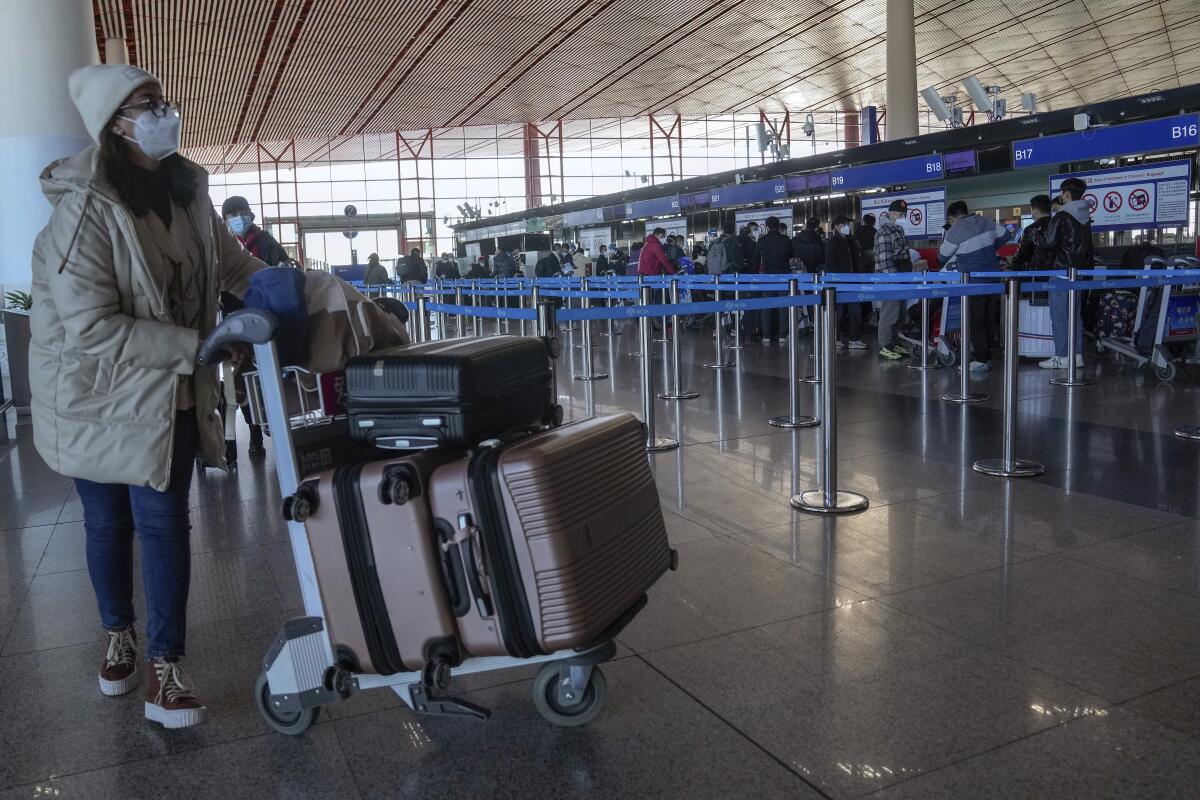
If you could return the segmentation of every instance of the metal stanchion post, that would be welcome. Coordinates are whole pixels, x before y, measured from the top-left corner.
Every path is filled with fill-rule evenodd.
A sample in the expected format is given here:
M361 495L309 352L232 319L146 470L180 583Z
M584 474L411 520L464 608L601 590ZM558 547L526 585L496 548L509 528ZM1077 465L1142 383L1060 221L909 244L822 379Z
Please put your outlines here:
M644 277L638 274L638 280L637 289L639 297L639 302L646 296L643 291L645 284ZM641 358L643 354L640 348L636 351L627 353L627 357Z
M744 349L741 340L741 312L734 310L730 315L731 320L733 327L733 342L728 349L737 350ZM740 289L735 288L734 293L735 305L740 299ZM736 274L733 279L737 280Z
M674 313L671 318L673 330L670 338L672 347L671 355L672 363L671 389L658 395L660 399L675 400L684 400L698 398L699 392L683 389L681 375L681 343L679 318L678 313ZM676 312L680 303L679 292L679 283L676 279L671 285L671 304Z
M466 330L465 317L461 310L456 315L456 332L457 336L462 337L466 335ZM462 309L464 301L462 287L458 285L455 289L455 305Z
M1026 477L1039 475L1044 472L1044 466L1037 462L1015 458L1016 425L1018 394L1018 371L1020 275L1007 278L1007 296L1004 364L1003 457L999 459L983 459L975 462L972 469L983 474L1005 477Z
M937 368L937 364L930 364L929 359L930 326L929 297L921 297L920 302L921 328L920 357L919 363L907 365L909 369L921 371L929 371ZM926 281L922 281L922 288L926 287ZM922 273L927 277L927 270Z
M714 341L715 353L713 362L704 364L703 367L717 369L735 367L735 362L725 359L725 338L723 326L721 320L721 313L718 309L714 314L715 324ZM720 302L720 292L719 283L714 283L714 300Z
M653 372L653 360L650 355L652 343L651 317L643 317L639 320L640 344L642 352L641 366L642 384L643 418L646 434L646 450L652 452L674 449L680 445L676 439L656 436L655 423ZM652 304L651 288L643 286L640 291L641 306L648 306Z
M583 361L585 373L581 375L573 376L573 380L588 381L594 381L608 378L608 373L597 373L594 367L593 358L592 323L590 319L581 320L584 355ZM581 309L591 309L591 298L585 296L581 302ZM586 278L581 282L585 295L588 290L588 282Z
M788 353L789 415L770 418L769 424L776 427L793 428L813 427L820 424L820 420L813 416L800 415L799 410L798 378L799 364L798 329L797 321L798 306L788 306L787 315L789 328ZM788 297L795 297L799 295L798 279L792 278L789 282Z
M1077 338L1077 321L1079 313L1077 291L1073 286L1068 291L1068 375L1064 378L1056 378L1049 381L1051 384L1070 388L1089 385L1094 382L1083 375L1078 374L1077 356L1076 351L1079 345ZM1078 279L1078 267L1070 267L1068 271L1068 279L1072 284Z
M428 327L427 310L427 301L423 294L416 298L416 313L415 317L416 325L416 333L415 340L419 342L425 342L430 340Z
M959 298L960 306L960 332L959 365L961 369L959 393L946 393L942 398L945 401L960 404L969 404L982 402L989 399L989 395L980 393L971 393L969 384L970 344L970 298L964 295ZM963 272L961 276L961 282L964 286L969 284L969 273ZM948 314L943 312L943 336L945 336L945 320Z
M790 504L800 510L828 514L854 512L866 509L869 505L868 499L863 495L847 491L839 491L837 487L836 363L835 355L837 315L836 288L824 288L822 312L824 335L822 339L823 355L821 360L823 371L821 385L822 405L824 418L822 434L822 466L823 480L821 488L801 493L792 497Z
M499 293L501 291L498 287L494 290L498 293L495 296L495 308L497 312L497 318L495 322L495 327L494 336L498 336L502 335L502 320L499 315L501 311L501 297Z
M449 338L446 332L446 314L442 311L436 311L434 317L437 328L437 340ZM442 293L443 283L441 279L434 280L435 302L441 306L445 301Z
M480 317L473 313L471 322L472 328L472 336L476 338L480 337L482 331L482 327ZM471 305L474 312L480 304L479 301L480 295L473 293ZM472 285L473 292L478 292L480 287L477 280Z
M824 356L823 339L824 335L823 326L819 319L814 319L813 332L813 351L812 356L815 360L814 367L814 374L801 378L800 382L811 384L818 384L822 383L823 368L822 363ZM833 331L833 335L836 344L836 308L835 310L835 325Z
M526 321L523 316L519 321L519 335L524 338L527 334L527 328ZM521 312L525 310L525 294L517 294L517 310Z
M549 351L552 376L552 387L554 402L557 405L559 395L558 390L558 372L557 361L560 349L557 332L556 310L552 303L537 303L536 309L537 313L536 327L538 336L547 344Z
M665 316L662 322L662 336L654 339L655 342L668 342L673 336L677 336L678 330L670 331ZM662 290L662 294L663 302L673 302L670 298L677 295L672 294L668 295L668 290ZM671 282L672 289L677 285L677 281L673 280Z

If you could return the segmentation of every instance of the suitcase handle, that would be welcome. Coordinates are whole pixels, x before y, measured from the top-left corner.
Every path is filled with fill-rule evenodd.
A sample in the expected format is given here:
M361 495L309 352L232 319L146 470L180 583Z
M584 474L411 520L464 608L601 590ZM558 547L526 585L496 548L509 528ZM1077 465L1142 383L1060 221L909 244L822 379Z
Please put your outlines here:
M462 561L467 574L467 581L477 609L482 617L489 618L493 616L494 610L490 597L484 591L476 565L474 546L475 535L477 531L470 514L460 514L458 518L460 533L456 538L464 550Z
M471 599L468 592L467 579L462 560L462 555L459 549L453 546L454 532L450 523L439 518L435 523L441 542L439 562L443 580L449 599L452 611L457 618L463 617L469 612Z

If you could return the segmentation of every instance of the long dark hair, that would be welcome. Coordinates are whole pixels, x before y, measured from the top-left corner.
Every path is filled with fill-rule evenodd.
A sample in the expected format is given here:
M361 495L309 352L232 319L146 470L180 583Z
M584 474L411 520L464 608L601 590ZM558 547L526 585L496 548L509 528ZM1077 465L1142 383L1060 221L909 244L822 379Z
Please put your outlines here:
M129 144L113 131L111 125L105 127L100 137L100 168L104 178L116 191L121 201L137 216L144 216L149 210L144 170L136 166L129 155ZM197 193L197 176L180 155L173 154L162 160L160 168L171 198L179 205L185 207L192 203Z

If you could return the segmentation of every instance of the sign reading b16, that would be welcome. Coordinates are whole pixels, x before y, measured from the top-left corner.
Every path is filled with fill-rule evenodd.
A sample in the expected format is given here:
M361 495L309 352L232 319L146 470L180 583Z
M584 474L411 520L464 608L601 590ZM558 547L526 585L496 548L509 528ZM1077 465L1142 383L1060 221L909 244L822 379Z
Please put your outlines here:
M1191 162L1187 160L1174 160L1141 166L1052 175L1050 179L1050 192L1052 196L1060 193L1062 181L1069 177L1081 178L1088 185L1084 198L1092 212L1093 231L1186 227L1188 219L1188 192L1191 181Z

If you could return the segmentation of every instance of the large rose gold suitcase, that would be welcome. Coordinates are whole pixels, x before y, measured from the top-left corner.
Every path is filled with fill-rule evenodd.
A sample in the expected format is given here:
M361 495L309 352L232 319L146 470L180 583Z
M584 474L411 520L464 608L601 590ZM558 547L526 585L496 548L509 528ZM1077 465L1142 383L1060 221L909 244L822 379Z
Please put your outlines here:
M595 418L545 431L506 444L495 440L473 451L470 458L446 462L433 472L430 497L435 527L454 530L455 567L462 567L470 601L467 610L456 617L462 647L472 656L505 655L522 658L590 646L611 639L644 605L647 591L676 561L669 546L656 486L645 454L643 425L630 414Z
M466 586L454 582L464 571L453 563L459 551L446 546L455 531L435 526L428 510L429 481L435 469L460 456L430 450L405 457L351 464L323 472L303 482L296 496L309 505L305 525L330 635L340 660L355 665L357 671L386 675L444 665L457 666L464 656L458 641L455 612L466 613Z

